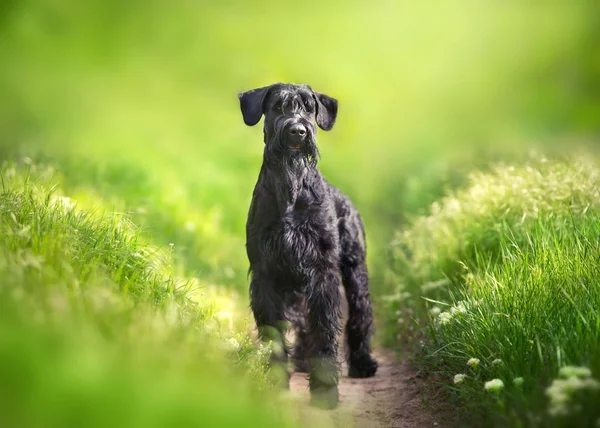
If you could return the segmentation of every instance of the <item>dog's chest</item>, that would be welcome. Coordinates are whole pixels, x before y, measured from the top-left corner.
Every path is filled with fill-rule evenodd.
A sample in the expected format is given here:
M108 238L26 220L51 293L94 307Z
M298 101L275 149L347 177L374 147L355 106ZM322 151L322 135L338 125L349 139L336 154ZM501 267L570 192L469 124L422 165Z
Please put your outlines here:
M308 188L302 188L294 195L293 199L289 202L286 210L286 214L300 220L304 220L308 221L315 220L319 213L321 207L316 205L316 198L312 190Z
M335 265L339 255L339 242L337 220L333 197L327 184L318 174L312 172L306 176L298 177L291 183L283 176L264 176L255 191L248 222L248 253L253 266L288 274L304 276L318 266Z
M265 235L263 241L266 246L264 253L281 268L287 268L293 271L301 270L318 263L324 258L328 257L330 252L336 248L337 239L337 230L334 226L336 222L328 200L318 200L310 189L304 189L298 192L294 201L289 204L283 214L271 219L270 225L264 229Z

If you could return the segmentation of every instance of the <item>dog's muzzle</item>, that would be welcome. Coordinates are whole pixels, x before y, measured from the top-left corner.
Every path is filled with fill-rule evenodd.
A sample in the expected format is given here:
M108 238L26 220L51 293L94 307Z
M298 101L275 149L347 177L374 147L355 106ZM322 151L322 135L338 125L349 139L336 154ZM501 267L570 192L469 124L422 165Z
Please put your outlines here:
M286 140L287 142L288 148L295 150L300 150L302 143L306 140L307 134L307 129L302 123L296 122L289 126L287 130Z
M306 145L310 142L312 134L307 124L303 123L303 121L297 118L288 118L283 121L280 134L282 141L287 148L294 151L299 151L304 149Z

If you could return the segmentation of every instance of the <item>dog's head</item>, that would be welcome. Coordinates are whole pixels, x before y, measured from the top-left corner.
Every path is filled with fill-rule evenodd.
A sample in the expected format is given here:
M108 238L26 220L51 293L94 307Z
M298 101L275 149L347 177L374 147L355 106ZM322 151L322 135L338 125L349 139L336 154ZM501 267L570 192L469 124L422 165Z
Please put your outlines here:
M333 127L337 114L337 100L326 95L314 91L307 85L301 85L277 83L272 85L243 92L239 94L240 106L244 121L247 125L252 126L256 125L264 114L264 134L268 152L281 158L306 157L316 161L318 154L316 143L316 125L327 131Z

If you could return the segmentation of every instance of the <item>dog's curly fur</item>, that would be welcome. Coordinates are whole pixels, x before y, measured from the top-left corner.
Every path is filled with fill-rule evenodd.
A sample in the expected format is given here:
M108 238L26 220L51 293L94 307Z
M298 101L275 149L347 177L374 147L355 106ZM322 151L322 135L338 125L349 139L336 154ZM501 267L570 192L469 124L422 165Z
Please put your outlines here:
M373 315L368 286L365 231L361 217L349 198L325 180L317 168L319 154L316 142L316 123L322 130L331 130L337 117L337 100L312 90L308 85L278 84L239 93L241 109L245 123L250 126L257 124L264 113L264 160L254 191L247 222L247 250L252 278L250 286L251 306L260 335L264 340L273 340L281 344L284 352L275 359L283 363L287 362L288 351L283 337L286 321L294 324L297 339L293 355L297 370L308 371L312 404L333 409L338 403L337 385L339 369L337 336L340 331L341 309L340 284L344 286L348 302L349 316L346 327L346 338L348 347L349 377L369 377L375 374L378 365L371 355L370 342Z

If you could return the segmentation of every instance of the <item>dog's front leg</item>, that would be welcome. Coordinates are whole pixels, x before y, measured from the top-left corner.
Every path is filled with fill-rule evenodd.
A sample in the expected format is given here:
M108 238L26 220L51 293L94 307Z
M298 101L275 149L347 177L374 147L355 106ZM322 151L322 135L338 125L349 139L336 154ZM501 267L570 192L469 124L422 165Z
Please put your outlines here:
M306 293L308 312L308 330L310 346L310 362L309 383L311 395L311 405L318 407L330 409L335 408L339 402L338 381L340 366L337 358L338 346L337 338L340 331L341 305L341 297L339 288L341 283L338 271L332 270L318 273L313 277Z
M257 327L259 338L265 343L272 342L271 364L272 368L271 373L276 377L282 376L281 382L283 387L289 388L289 373L287 367L288 355L288 351L285 340L285 309L283 300L277 291L276 285L268 275L254 272L250 286L250 302Z

